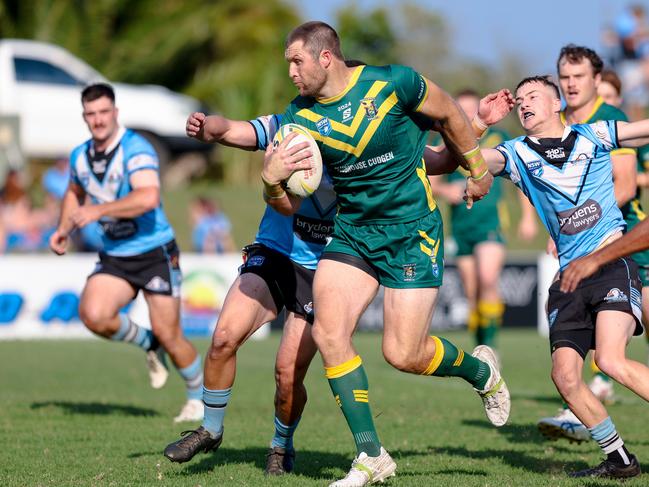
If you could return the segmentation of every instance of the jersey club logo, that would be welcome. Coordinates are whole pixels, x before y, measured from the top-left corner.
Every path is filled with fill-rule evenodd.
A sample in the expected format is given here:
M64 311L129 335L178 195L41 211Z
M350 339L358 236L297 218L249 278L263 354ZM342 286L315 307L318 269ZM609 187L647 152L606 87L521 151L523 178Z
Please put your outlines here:
M361 105L364 109L366 113L366 118L369 120L373 120L378 118L378 111L375 102L375 98L365 98L360 100Z

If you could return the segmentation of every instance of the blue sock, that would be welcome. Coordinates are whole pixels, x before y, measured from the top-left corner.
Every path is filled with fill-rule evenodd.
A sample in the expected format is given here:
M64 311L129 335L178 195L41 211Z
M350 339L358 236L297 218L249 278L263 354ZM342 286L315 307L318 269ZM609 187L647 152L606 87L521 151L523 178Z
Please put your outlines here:
M282 423L276 415L274 419L275 429L275 433L271 443L271 447L280 447L289 450L293 450L293 436L301 418L294 421L294 423L288 426Z
M210 390L204 387L203 388L204 418L202 425L211 435L215 437L220 435L223 429L223 421L227 405L231 395L231 388L220 390Z
M630 465L629 453L624 444L609 416L603 421L589 430L593 439L597 442L607 456L608 460L621 465Z
M153 341L153 334L151 330L142 327L136 324L124 313L119 313L120 322L120 326L117 332L111 336L111 340L132 343L146 351L150 349Z
M197 354L196 359L188 366L177 370L186 383L187 399L194 399L199 400L203 399L203 372L200 354Z

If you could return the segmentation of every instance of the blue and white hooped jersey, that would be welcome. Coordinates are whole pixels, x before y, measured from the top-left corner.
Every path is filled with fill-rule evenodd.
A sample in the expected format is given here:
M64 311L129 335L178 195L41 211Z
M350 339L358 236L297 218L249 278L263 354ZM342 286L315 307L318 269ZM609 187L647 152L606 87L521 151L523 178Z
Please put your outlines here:
M271 206L267 206L260 225L255 241L282 253L287 256L294 262L307 268L315 269L329 237L333 231L333 221L337 207L337 199L331 179L325 169L319 188L309 197L304 199L298 211L292 216L283 215L275 211ZM275 133L281 124L281 115L268 115L250 121L256 131L258 150L265 150L267 145L272 142Z
M91 198L93 204L109 203L122 198L132 191L129 178L135 172L146 169L159 170L158 156L150 143L140 135L121 126L115 141L102 153L96 153L91 139L72 150L70 158L71 178L73 182L81 186ZM115 256L131 256L145 253L174 239L174 234L160 204L157 208L132 219L101 218L99 222L102 229L103 252Z
M506 158L505 168L500 175L508 178L521 189L532 203L557 246L561 270L571 261L593 251L614 233L624 230L626 226L614 196L610 151L619 147L617 136L617 125L615 121L601 121L591 124L583 124L566 127L562 138L551 138L539 139L523 136L506 142L496 147Z

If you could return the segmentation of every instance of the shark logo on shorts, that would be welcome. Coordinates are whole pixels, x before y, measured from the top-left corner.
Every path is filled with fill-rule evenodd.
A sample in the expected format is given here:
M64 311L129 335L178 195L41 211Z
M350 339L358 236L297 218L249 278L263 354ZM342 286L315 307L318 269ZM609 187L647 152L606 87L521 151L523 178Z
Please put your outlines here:
M316 122L316 126L319 133L324 136L326 137L327 136L331 133L332 129L331 124L328 118L327 117L323 117Z
M152 291L159 292L168 292L171 287L169 282L159 276L155 276L145 285L145 289Z
M311 315L313 314L313 304L311 300L310 302L302 306L306 314L310 316Z
M416 264L407 264L403 265L403 280L406 282L410 282L415 281L416 277Z
M549 327L552 327L557 317L558 313L558 309L554 309L548 316Z
M628 302L628 298L624 292L617 288L612 288L607 294L603 301L608 303L621 302Z

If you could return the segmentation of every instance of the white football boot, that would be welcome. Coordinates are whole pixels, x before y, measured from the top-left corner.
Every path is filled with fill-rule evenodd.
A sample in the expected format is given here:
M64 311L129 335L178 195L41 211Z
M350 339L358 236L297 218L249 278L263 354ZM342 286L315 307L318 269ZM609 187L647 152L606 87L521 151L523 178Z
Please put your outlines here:
M500 373L498 363L498 359L493 349L485 345L479 345L472 351L472 356L488 364L491 372L491 375L486 385L484 390L475 389L482 399L487 417L492 424L498 427L504 425L507 421L510 413L511 403L510 395L506 384Z
M202 400L194 399L188 399L184 406L182 408L178 416L174 418L174 423L185 422L189 422L202 421L204 414L204 406Z
M571 442L575 442L579 443L590 440L591 436L588 430L574 414L569 408L561 408L558 414L553 417L549 417L543 418L538 421L537 426L542 435L548 439L555 440L562 438L568 439Z
M362 487L379 482L384 482L384 480L395 475L395 471L397 466L385 449L381 446L380 455L376 457L370 457L363 451L353 460L351 469L345 477L330 484L329 487Z
M159 389L163 387L167 380L169 373L166 365L164 356L165 352L162 347L158 347L158 348L150 350L146 352L146 363L149 374L151 387L155 389Z

